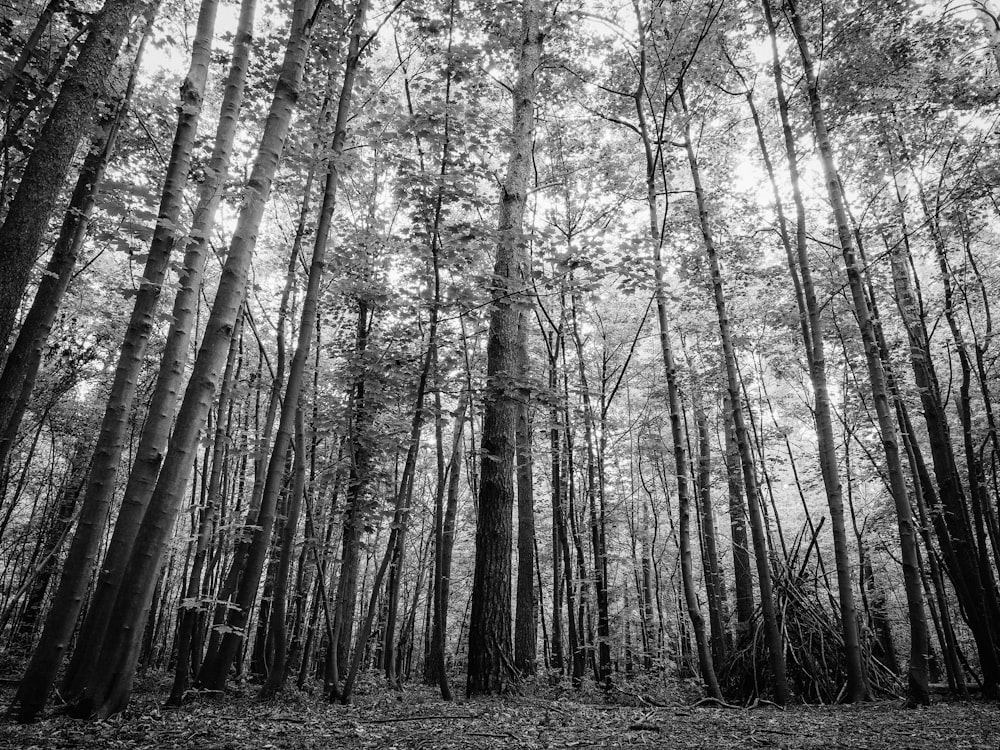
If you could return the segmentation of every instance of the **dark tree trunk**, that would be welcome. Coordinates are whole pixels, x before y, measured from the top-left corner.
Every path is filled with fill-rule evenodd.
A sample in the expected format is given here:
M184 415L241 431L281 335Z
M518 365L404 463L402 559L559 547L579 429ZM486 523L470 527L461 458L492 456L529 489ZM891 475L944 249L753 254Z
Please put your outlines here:
M491 289L493 297L487 355L487 389L485 394L475 561L470 625L467 691L469 695L507 692L517 678L512 665L510 607L512 524L512 510L515 502L514 467L517 389L512 382L517 376L517 332L520 309L518 303L522 261L522 224L532 166L532 151L537 72L540 66L541 43L538 0L524 0L516 82L513 94L514 110L510 160L501 192L498 246Z
M95 18L72 71L61 87L59 95L36 141L0 231L0 357L6 349L14 326L18 308L28 284L32 267L38 257L45 231L79 143L92 126L123 40L132 20L144 7L144 0L108 0ZM17 701L24 706L25 695Z

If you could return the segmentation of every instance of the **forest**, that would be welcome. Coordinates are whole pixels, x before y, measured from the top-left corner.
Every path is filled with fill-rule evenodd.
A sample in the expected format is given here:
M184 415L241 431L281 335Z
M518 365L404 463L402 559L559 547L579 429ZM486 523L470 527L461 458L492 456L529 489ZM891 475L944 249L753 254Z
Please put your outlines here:
M127 747L242 747L281 735L276 726L307 725L346 746L631 746L630 732L678 747L991 747L1000 742L1000 358L992 307L1000 298L1000 1L977 0L2 0L0 14L0 691L12 746L105 745L114 736ZM230 745L199 739L195 716L233 725Z

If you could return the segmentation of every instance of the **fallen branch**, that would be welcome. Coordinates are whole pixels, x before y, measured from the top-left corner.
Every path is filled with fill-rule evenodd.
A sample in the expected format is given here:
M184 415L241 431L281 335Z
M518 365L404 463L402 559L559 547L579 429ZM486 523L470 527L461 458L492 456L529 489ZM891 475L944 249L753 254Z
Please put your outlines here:
M481 714L458 715L442 714L436 714L432 715L426 715L412 716L396 717L381 719L376 719L364 720L370 724L380 724L413 721L447 719L472 719L481 718Z
M723 708L739 710L742 708L737 705L726 703L726 702L713 697L705 697L690 705L690 707L701 707L713 705Z

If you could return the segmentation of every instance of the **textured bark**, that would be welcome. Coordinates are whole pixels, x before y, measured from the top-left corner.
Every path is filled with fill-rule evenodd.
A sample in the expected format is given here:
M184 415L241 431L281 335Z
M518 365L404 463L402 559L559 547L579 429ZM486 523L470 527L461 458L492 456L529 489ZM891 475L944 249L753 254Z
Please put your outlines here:
M102 643L100 663L105 667L88 681L86 699L73 706L73 715L102 718L121 711L129 701L140 644L138 636L147 618L155 582L191 469L198 438L205 424L244 297L257 232L286 139L301 80L315 16L311 0L300 0L294 7L290 33L273 98L217 292L169 444L167 454L142 525Z
M152 25L153 14L148 12L146 30L139 44L127 85L112 114L104 119L84 161L55 245L34 297L0 375L0 467L4 466L18 431L40 368L43 352L52 326L70 282L81 249L85 240L90 219L109 159L114 150L121 125L129 109L139 67Z
M125 425L129 415L146 339L129 325L96 443L81 507L80 516L45 623L42 634L19 685L14 700L19 721L32 721L44 706L74 631L110 511L110 504ZM147 7L147 29L151 25L157 4ZM144 286L138 294L155 297L158 287L148 292ZM151 253L145 274L148 278L149 264L157 268ZM22 398L26 400L25 383L22 383ZM166 259L162 259L162 266L166 268Z
M40 251L44 234L78 145L95 121L99 100L106 95L106 88L122 42L132 20L146 4L141 0L108 0L95 18L72 71L60 88L60 92L34 146L0 232L0 357L6 349L15 324L18 309L29 281L31 269ZM26 695L17 701L22 705Z
M516 82L512 92L514 109L509 166L502 186L498 231L499 239L491 288L492 302L487 355L487 388L484 400L484 418L481 445L482 460L476 538L476 549L470 624L467 691L469 695L507 692L516 678L511 658L510 586L511 582L512 509L516 498L513 477L516 421L518 308L522 249L522 223L531 173L537 71L540 65L541 43L538 0L524 0Z
M184 376L195 321L207 251L207 239L212 229L236 129L249 48L248 23L252 23L253 6L248 17L242 13L234 50L236 90L228 86L210 166L203 184L187 250L179 290L174 301L170 326L155 383L108 551L102 564L101 574L81 632L81 643L99 643L107 627L111 610L160 469L173 421ZM189 172L209 67L218 1L203 2L194 43L191 64L182 92L182 104L157 224L150 248L150 256L169 256L180 234L178 224L184 200L183 190ZM63 693L72 701L96 667L97 650L86 648L77 650L69 666ZM148 338L155 306L142 311L142 330Z

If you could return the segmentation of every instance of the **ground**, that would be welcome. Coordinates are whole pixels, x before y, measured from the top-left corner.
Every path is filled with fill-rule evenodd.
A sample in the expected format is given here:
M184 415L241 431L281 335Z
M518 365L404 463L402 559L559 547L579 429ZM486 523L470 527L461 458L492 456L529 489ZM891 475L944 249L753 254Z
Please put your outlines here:
M109 721L89 723L51 715L32 725L0 724L0 748L101 748L125 750L183 748L214 750L317 748L371 749L450 748L659 748L683 749L692 748L834 748L880 750L1000 750L1000 704L985 701L937 702L929 708L908 710L897 700L846 706L796 706L783 710L767 705L746 709L692 705L676 692L671 705L653 706L637 691L619 691L610 696L544 688L517 697L444 703L430 688L411 688L400 694L371 684L350 706L333 705L296 691L268 704L257 703L250 689L222 699L200 698L180 709L168 709L159 704L160 684L144 683L127 712ZM12 694L6 688L0 695L6 704Z

